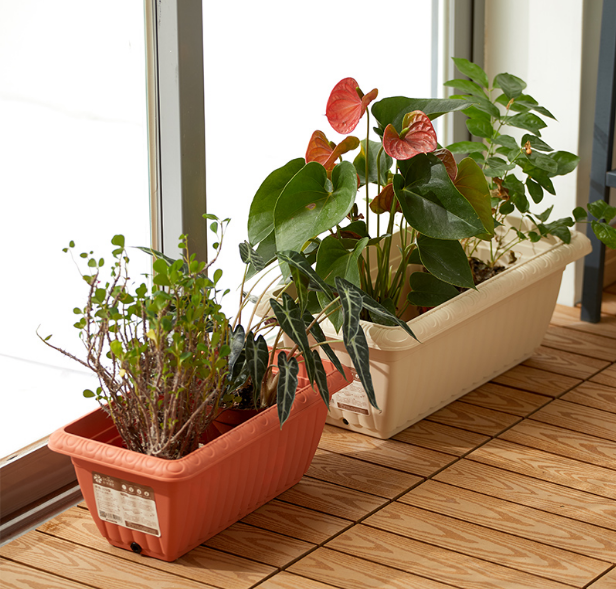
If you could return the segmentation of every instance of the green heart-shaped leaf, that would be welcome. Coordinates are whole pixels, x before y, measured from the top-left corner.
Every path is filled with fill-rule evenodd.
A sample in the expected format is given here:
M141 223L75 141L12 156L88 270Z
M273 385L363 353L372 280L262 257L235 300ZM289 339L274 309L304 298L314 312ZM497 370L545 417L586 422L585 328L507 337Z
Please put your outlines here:
M481 220L470 203L454 186L443 164L434 155L421 155L413 157L405 166L400 166L404 176L396 175L394 179L394 189L408 223L420 233L438 239L460 239L481 234L486 231Z
M431 274L446 283L467 288L475 288L471 270L465 251L458 241L449 240L433 239L424 235L420 235L417 240L419 252L422 263Z
M300 251L305 242L334 227L344 219L351 209L357 192L357 176L354 166L349 162L342 162L333 169L331 183L327 177L327 172L321 164L310 162L303 167L284 188L277 201L274 210L274 223L276 243L279 250L291 250Z

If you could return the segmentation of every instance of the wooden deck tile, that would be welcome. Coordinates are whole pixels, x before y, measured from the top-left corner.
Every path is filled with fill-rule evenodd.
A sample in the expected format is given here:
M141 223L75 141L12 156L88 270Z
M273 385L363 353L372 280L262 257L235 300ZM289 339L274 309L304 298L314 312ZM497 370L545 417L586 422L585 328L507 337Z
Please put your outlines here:
M450 550L566 584L582 587L609 568L610 564L564 550L494 530L397 502L389 505L365 520L364 524Z
M251 526L238 522L218 534L206 542L205 546L247 558L270 566L283 567L314 548L314 544L306 542L263 529Z
M456 456L462 456L483 443L489 439L489 436L468 431L424 419L416 423L393 437L393 439Z
M259 586L260 589L332 589L334 586L329 585L304 577L289 573L285 571L282 571L268 579Z
M291 566L289 570L345 589L450 589L451 586L393 568L371 562L340 552L324 548L319 548Z
M358 524L329 542L327 547L371 561L464 589L563 589L570 586L465 555L388 532Z
M532 419L571 430L589 434L589 435L610 440L616 441L616 415L597 409L562 400L556 400L533 414Z
M89 589L85 585L63 578L14 562L0 558L0 580L4 589Z
M576 331L563 327L552 326L549 327L542 343L544 346L558 349L611 362L616 361L616 341L612 338L606 337L595 333L591 333Z
M561 399L582 405L596 408L606 412L616 413L616 388L595 383L588 382L580 385L562 397Z
M521 419L519 417L493 410L480 407L459 401L455 401L429 416L428 420L455 427L490 436L495 436Z
M551 324L557 326L569 328L576 331L591 333L608 337L616 338L616 317L602 313L600 323L595 324L584 322L580 320L580 307L569 307L557 305L551 319Z
M52 520L42 525L39 530L49 535L101 551L118 558L189 578L199 582L208 583L226 589L247 589L274 572L274 568L236 556L201 546L196 548L172 564L152 558L145 558L130 551L117 548L111 545L100 534L87 509L73 507Z
M568 390L581 383L580 379L570 377L553 373L523 365L519 365L494 378L493 382L503 385L516 388L550 397L557 397Z
M606 369L591 377L589 380L596 383L616 388L616 364L612 364L606 368Z
M526 420L501 434L500 438L521 445L546 451L551 453L611 469L616 470L616 442L614 442L531 420Z
M533 477L598 495L612 499L616 499L616 488L613 471L544 452L498 439L491 441L468 455L468 459Z
M528 476L464 459L449 467L437 475L434 480L441 481L450 485L466 489L543 511L614 530L616 526L616 501Z
M512 388L497 384L493 382L489 382L460 398L461 401L475 405L519 416L524 417L550 401L550 397L545 396Z
M279 496L278 499L290 503L346 519L358 520L386 503L387 499L377 497L315 479L304 477L299 483Z
M589 589L616 589L616 569L613 569L607 573L594 583L587 588Z
M374 438L339 428L326 425L319 445L321 449L373 463L423 477L430 476L455 460L450 455L423 448L411 446L407 444L393 440L385 440Z
M330 515L317 512L298 506L275 500L270 502L243 518L240 522L315 544L321 544L350 525L350 521Z
M608 361L598 359L557 349L540 346L531 357L524 362L523 365L576 378L587 379L609 365Z
M419 508L524 538L607 562L616 562L616 531L598 527L500 499L435 481L428 481L401 498L400 502ZM373 515L365 523L370 524Z
M0 556L35 568L42 569L51 574L64 577L68 576L72 580L99 589L153 589L177 589L179 585L184 589L212 589L212 585L198 582L135 562L124 560L111 555L65 541L34 530L0 548Z
M307 472L307 476L336 484L363 492L391 499L414 486L423 480L421 477L338 454L321 449L317 449L314 459Z
M605 313L611 315L616 315L616 293L610 292L606 289L603 293L601 309L602 313Z

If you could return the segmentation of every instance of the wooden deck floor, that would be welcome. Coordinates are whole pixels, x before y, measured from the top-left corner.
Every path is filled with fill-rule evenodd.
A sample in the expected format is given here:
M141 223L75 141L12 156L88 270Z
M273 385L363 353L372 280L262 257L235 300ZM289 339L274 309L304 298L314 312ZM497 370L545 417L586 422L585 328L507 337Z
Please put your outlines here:
M326 426L314 463L298 485L174 563L163 563L111 547L100 537L84 505L73 508L0 549L0 586L10 588L81 589L88 586L103 589L215 588L228 589L325 589L332 587L355 589L530 589L586 588L616 589L616 294L607 293L604 300L605 320L597 326L579 322L579 310L558 307L543 344L532 358L389 440L378 440Z

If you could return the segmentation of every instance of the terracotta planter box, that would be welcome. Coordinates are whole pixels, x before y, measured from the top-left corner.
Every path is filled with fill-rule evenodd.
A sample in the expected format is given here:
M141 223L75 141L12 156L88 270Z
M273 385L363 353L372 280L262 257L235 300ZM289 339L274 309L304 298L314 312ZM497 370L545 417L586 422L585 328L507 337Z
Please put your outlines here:
M530 357L543 339L556 303L563 272L567 265L590 252L591 246L586 236L574 231L571 243L566 245L554 237L537 243L524 242L515 249L519 260L505 271L480 285L476 291L467 291L446 303L410 320L408 324L421 343L417 342L400 329L362 322L370 348L371 370L380 412L369 405L358 380L333 396L327 423L379 438L389 438L399 432ZM341 344L331 344L345 367L353 365ZM332 325L325 322L321 325L325 334L333 339L337 337Z
M123 448L115 426L100 408L53 433L48 446L54 451L71 456L80 486L91 514L100 532L112 545L166 561L173 561L297 483L309 467L321 435L327 411L321 398L303 378L289 418L281 430L275 405L207 443L198 450L179 460L166 460L133 452ZM330 390L333 394L348 383L329 363L327 368Z

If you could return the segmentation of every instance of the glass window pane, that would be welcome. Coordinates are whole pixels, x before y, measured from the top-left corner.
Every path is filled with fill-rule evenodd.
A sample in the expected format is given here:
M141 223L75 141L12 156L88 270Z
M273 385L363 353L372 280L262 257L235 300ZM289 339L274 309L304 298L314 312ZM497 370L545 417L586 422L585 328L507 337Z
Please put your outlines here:
M227 287L235 288L241 281L242 267L236 245L247 237L246 225L250 202L261 183L270 172L295 158L304 156L311 135L317 129L323 131L330 141L339 142L342 136L332 130L325 116L326 101L336 83L349 76L356 79L364 93L378 87L380 97L396 96L427 97L431 95L432 52L432 2L428 0L386 0L379 4L345 1L317 0L297 6L283 0L266 0L256 3L242 3L240 11L235 3L203 2L207 180L208 212L232 218L221 257ZM362 140L366 134L366 117L353 133ZM412 23L411 31L406 30L404 23Z
M78 0L24 0L1 3L0 34L0 128L0 207L3 272L0 307L4 310L0 342L0 369L3 375L0 412L4 417L0 445L0 457L42 437L72 419L97 406L95 401L81 398L83 388L97 384L90 372L45 346L36 337L37 326L43 336L53 333L55 344L80 355L83 349L74 328L73 307L85 305L86 288L69 256L60 251L73 238L79 251L92 250L108 257L112 235L123 232L129 245L150 245L143 3L109 0L103 4ZM133 269L136 280L149 266L144 254Z

